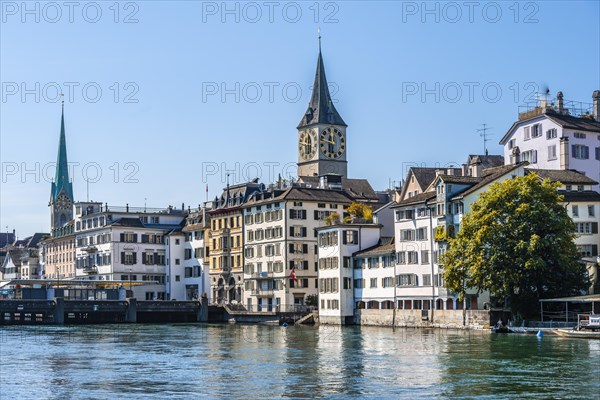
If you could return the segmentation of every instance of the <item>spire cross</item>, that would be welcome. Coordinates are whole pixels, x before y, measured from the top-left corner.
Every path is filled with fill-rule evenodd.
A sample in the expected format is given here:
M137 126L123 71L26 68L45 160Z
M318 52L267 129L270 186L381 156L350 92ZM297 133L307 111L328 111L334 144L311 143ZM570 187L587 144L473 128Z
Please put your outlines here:
M319 26L318 29L318 39L319 47L319 51L321 51L321 30Z

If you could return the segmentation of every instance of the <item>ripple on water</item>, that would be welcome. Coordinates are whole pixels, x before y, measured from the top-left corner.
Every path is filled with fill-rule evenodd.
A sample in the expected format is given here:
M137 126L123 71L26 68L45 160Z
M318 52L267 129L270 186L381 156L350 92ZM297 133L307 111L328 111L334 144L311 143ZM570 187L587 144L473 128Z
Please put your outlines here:
M523 335L496 335L447 331L392 330L377 327L309 328L227 325L145 325L141 324L71 327L0 327L0 398L38 399L87 398L107 399L227 397L242 398L311 397L346 398L571 398L593 398L592 393L600 393L600 342L547 337L541 339Z

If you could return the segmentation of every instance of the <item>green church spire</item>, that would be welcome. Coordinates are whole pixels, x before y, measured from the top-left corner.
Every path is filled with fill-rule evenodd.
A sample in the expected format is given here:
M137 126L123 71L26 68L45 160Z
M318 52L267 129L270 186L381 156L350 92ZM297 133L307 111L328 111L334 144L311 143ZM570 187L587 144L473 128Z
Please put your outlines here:
M60 193L64 191L71 201L73 201L73 193L72 184L69 178L68 164L67 159L66 140L64 118L64 101L62 102L61 127L58 152L57 158L55 179L52 184L51 201L55 202Z

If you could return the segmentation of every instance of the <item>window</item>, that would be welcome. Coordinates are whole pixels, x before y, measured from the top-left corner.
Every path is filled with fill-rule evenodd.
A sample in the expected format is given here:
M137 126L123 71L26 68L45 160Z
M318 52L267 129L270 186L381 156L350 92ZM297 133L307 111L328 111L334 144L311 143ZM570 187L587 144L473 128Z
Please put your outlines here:
M397 252L396 255L397 264L406 264L406 252Z
M351 264L351 257L345 256L343 258L343 267L345 268L349 268Z
M595 150L595 158L596 160L600 160L600 147L596 147Z
M582 234L594 234L598 233L598 223L596 222L582 222L580 223L576 223L575 226L575 233Z
M577 249L581 257L591 257L598 256L598 245L579 245L578 244Z
M332 211L323 211L315 210L314 213L314 219L317 220L323 220L332 213L330 212Z
M418 253L415 251L409 251L408 254L408 263L411 264L417 264L418 262Z
M326 258L320 258L319 261L319 269L338 269L339 261L338 257L328 257Z
M418 284L418 280L416 275L414 274L401 274L396 276L396 282L397 286L417 286Z
M370 281L370 288L377 288L377 278L371 278Z
M407 229L409 230L401 230L400 233L400 241L414 241L415 239L415 231L413 230Z
M530 138L530 128L531 127L527 126L525 127L524 128L524 140L529 140Z
M382 287L385 288L393 287L393 277L384 277L386 278L382 278Z
M578 206L576 205L572 205L572 216L575 217L579 217L579 213Z
M586 134L584 133L579 132L575 132L574 135L574 137L580 139L584 139L586 138Z
M542 135L542 126L539 122L538 124L534 124L531 128L531 137L534 138L541 137Z
M352 279L350 278L345 277L344 279L343 277L343 289L352 289Z
M557 158L556 145L550 145L552 146L548 146L548 160L556 160Z
M290 236L295 237L307 237L307 228L303 226L290 226Z
M427 234L427 228L425 228L423 227L416 230L416 240L420 240L421 241L426 240L428 239Z
M331 232L319 233L319 246L322 247L334 246L338 245L338 232L335 231Z
M429 262L429 251L427 250L422 250L421 253L421 264L428 264Z
M429 274L424 274L426 275L422 275L423 282L423 286L431 286L431 275Z
M350 230L344 230L343 233L343 244L358 244L358 231Z
M589 159L589 147L584 145L572 145L572 157L576 159Z
M290 209L290 214L289 212L290 219L300 219L305 220L306 218L306 210L302 210Z
M537 150L529 150L521 153L521 161L523 162L525 161L531 163L537 163Z
M514 148L516 143L516 139L511 139L508 143L508 149L512 149Z
M557 138L557 130L556 128L552 128L552 129L547 130L546 135L547 139L552 139Z
M595 216L595 206L593 205L588 205L588 216L593 217Z

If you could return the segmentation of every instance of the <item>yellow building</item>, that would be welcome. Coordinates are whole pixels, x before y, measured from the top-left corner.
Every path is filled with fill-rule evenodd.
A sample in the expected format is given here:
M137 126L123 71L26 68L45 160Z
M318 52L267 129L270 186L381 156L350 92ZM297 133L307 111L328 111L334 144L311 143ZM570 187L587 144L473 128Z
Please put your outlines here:
M256 179L249 182L226 187L221 195L207 205L207 214L210 220L205 237L205 254L209 263L211 298L216 302L241 302L243 286L244 245L242 212L244 204L252 194L261 190L261 186Z

